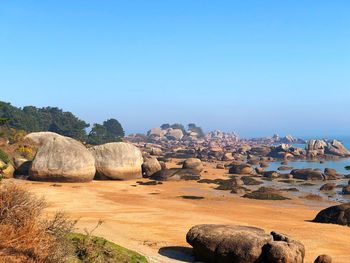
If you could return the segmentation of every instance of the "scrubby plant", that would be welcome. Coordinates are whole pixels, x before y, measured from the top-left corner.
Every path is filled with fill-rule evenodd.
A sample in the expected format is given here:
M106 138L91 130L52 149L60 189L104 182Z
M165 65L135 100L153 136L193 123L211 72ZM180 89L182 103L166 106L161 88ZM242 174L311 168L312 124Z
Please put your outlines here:
M45 200L36 196L23 187L13 183L5 182L7 183L0 183L0 262L13 263L21 262L32 263L71 263L75 262L92 263L106 263L113 262L136 263L147 263L146 258L139 254L119 246L102 238L93 236L92 233L102 222L100 221L96 227L90 231L86 231L86 235L73 233L74 228L76 221L71 220L62 212L55 213L53 217L48 218L44 211L47 206Z
M8 164L6 163L11 163L11 160L8 154L2 150L0 148L0 160L5 163Z
M29 146L24 145L24 146L22 145L18 147L17 152L23 157L29 160L32 160L33 158L33 148Z
M38 198L24 188L12 183L2 183L0 186L0 262L30 262L34 263L45 262L68 262L72 255L73 248L68 240L68 235L73 229L75 222L70 220L62 212L56 213L52 219L46 219L43 212L46 204L42 198Z
M95 228L89 231L85 229L86 235L75 233L70 234L69 236L73 245L75 249L75 254L77 259L81 262L88 263L92 262L97 263L112 263L116 262L135 263L148 263L145 257L135 252L129 250L110 242L103 238L94 236L92 234L102 223L102 221L99 221Z

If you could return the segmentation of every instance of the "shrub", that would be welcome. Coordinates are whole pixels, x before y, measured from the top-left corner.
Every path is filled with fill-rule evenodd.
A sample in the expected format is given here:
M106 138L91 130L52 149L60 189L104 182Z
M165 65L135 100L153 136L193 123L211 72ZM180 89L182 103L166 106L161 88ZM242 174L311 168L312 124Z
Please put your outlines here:
M133 251L129 250L110 242L103 238L94 236L92 234L102 223L102 221L99 221L95 228L90 231L85 229L86 235L82 234L75 233L71 233L69 237L75 249L75 255L77 259L81 262L88 263L92 262L111 263L117 262L134 263L148 263L145 257Z
M21 156L29 160L32 160L33 158L33 149L31 147L27 146L19 146L17 150Z
M73 248L67 238L69 233L73 229L75 222L70 220L61 212L55 214L52 219L45 219L43 216L43 209L47 206L44 200L36 197L25 189L13 183L0 184L0 262L28 262L32 263L47 262L49 263L54 262L60 263L69 261L71 257Z
M7 164L7 163L11 163L11 160L8 154L2 150L0 148L0 160Z

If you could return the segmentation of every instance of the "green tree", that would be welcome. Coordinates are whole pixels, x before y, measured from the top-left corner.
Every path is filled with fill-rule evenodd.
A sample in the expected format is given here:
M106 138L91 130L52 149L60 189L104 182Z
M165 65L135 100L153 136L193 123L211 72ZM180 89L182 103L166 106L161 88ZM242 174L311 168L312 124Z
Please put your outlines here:
M162 130L165 130L170 128L171 127L170 124L166 123L167 124L163 124L160 126Z
M90 144L95 145L103 144L111 142L116 142L121 141L124 136L124 131L120 123L115 119L110 119L101 124L94 124L88 136L87 142Z
M78 118L70 112L66 112L56 107L37 108L33 106L25 106L23 109L15 107L8 103L0 101L0 118L8 119L7 124L8 127L29 132L46 131L51 131L80 140L86 140L86 128L91 126Z
M197 133L199 138L201 138L205 136L205 135L201 127L199 127L195 124L194 123L190 123L189 125L188 123L188 129L189 131Z
M103 122L103 126L106 128L107 132L114 136L116 138L121 138L125 136L125 133L123 129L121 124L115 119L109 119Z
M4 126L8 121L8 119L6 118L0 118L0 126Z
M175 123L170 126L170 127L174 129L178 129L182 130L183 134L187 133L186 132L186 131L183 125L178 123Z

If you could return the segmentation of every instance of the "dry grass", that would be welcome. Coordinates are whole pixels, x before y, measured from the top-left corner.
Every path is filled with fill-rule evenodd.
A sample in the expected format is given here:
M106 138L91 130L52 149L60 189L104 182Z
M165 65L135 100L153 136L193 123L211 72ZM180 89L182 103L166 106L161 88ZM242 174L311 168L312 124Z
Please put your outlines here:
M47 205L44 200L36 197L25 189L13 183L2 183L0 186L0 262L27 262L31 263L52 262L67 262L72 252L73 248L68 245L67 238L68 233L73 229L75 222L70 220L61 212L56 213L52 219L45 219L43 212Z

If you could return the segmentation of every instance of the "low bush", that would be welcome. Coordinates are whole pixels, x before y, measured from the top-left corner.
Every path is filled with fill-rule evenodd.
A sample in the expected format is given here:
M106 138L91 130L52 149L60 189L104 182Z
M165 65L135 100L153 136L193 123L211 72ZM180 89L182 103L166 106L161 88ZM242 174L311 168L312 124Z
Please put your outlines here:
M31 263L48 262L69 262L72 255L73 248L68 241L67 236L73 229L75 222L70 220L61 212L55 214L53 218L47 220L44 216L43 211L46 205L44 200L35 196L22 187L12 183L0 184L0 262L27 262Z
M119 246L104 239L99 237L95 237L91 235L94 229L85 235L72 233L76 222L71 220L62 212L55 213L53 217L48 218L44 213L46 206L45 200L37 197L24 188L15 184L10 182L0 183L0 262L13 263L25 262L28 263L72 263L80 262L87 263L107 263L111 262L130 263L147 263L146 258L139 254Z
M11 163L11 160L8 154L2 150L0 148L0 160L7 164L7 163Z

